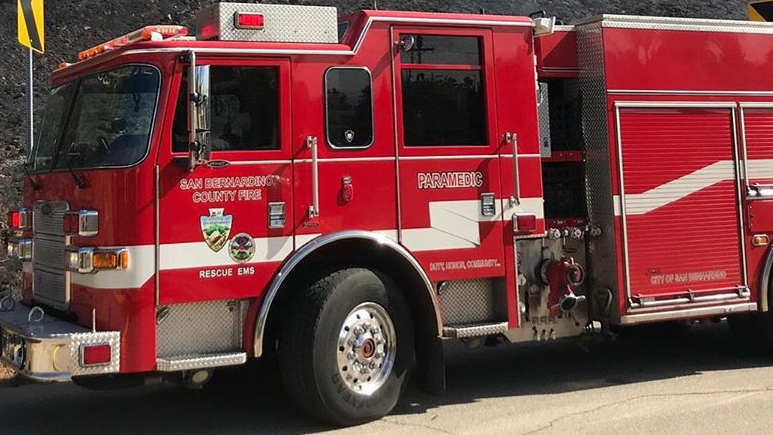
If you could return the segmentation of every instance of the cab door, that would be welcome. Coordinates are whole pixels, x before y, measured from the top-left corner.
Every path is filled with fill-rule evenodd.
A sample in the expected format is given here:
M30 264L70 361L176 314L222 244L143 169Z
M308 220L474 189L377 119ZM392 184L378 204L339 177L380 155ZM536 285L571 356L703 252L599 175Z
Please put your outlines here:
M399 176L398 186L400 202L400 234L402 244L412 252L428 273L433 282L504 276L505 270L499 156L499 149L502 143L497 135L492 31L487 29L471 29L404 27L393 27L392 34L394 45L394 78L396 85L396 100Z
M211 156L208 163L189 172L185 164L187 153L186 84L182 66L178 80L181 84L172 129L171 152L159 162L159 197L158 260L159 276L158 303L162 305L256 297L273 275L281 263L293 251L292 231L286 215L292 208L292 169L290 163L290 77L289 61L284 59L260 60L231 60L199 59L198 65L210 65Z

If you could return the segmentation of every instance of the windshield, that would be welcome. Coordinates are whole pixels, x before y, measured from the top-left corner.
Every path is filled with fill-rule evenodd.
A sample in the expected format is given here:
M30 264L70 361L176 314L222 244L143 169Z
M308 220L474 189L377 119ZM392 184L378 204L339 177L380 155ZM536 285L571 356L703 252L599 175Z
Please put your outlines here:
M31 154L31 170L36 172L55 169L78 169L111 166L128 166L138 163L146 155L155 112L160 81L159 73L155 68L148 66L131 65L88 76L56 88L52 92L40 126L38 139Z

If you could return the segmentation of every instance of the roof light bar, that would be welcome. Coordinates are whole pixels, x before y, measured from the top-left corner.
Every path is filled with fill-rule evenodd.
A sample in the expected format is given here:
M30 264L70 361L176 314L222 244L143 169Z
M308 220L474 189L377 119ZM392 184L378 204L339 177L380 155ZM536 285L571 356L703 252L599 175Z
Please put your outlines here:
M188 28L183 26L163 25L155 25L153 26L147 26L86 50L79 52L78 56L80 60L84 60L102 53L136 42L152 40L161 40L173 37L184 36L188 34Z

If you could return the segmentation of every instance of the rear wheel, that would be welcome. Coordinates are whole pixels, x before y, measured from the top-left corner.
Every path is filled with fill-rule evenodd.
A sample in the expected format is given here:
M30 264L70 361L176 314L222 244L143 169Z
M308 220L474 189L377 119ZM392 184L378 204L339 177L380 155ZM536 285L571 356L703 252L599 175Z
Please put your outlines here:
M396 404L407 378L413 359L413 330L410 313L404 297L388 277L368 269L350 268L334 272L320 279L298 295L291 303L280 335L279 356L283 380L291 397L312 416L339 425L354 425L380 418L390 412Z

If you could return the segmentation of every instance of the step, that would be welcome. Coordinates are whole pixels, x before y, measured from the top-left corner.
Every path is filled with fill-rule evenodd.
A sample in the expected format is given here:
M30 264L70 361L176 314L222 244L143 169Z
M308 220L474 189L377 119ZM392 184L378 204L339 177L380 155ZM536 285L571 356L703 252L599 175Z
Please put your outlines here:
M507 322L499 322L497 323L487 323L463 325L451 325L443 328L443 333L444 337L455 338L465 338L487 336L505 333L509 328Z
M169 372L220 367L238 365L246 363L247 357L246 352L232 352L230 353L200 354L172 356L163 358L157 358L157 370L163 372Z

